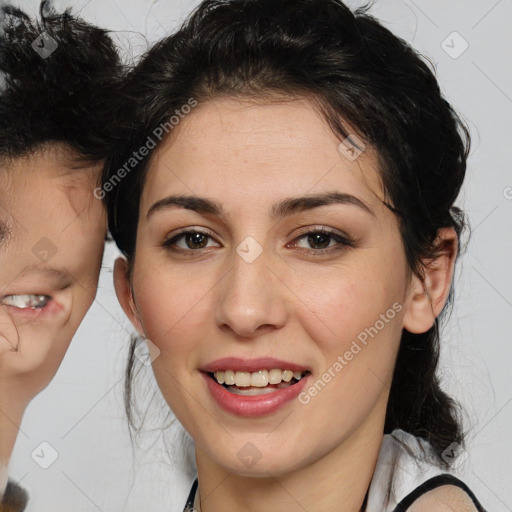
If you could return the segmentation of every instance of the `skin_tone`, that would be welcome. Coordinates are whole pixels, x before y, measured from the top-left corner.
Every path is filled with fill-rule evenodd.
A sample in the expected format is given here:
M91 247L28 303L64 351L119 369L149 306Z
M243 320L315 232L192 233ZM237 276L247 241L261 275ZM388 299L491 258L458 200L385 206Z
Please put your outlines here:
M246 98L220 97L200 103L152 154L141 198L135 256L130 266L123 257L116 261L114 275L117 297L134 326L159 351L152 364L159 387L173 412L195 442L199 487L194 508L207 512L226 510L270 511L360 511L379 453L394 364L403 328L415 333L427 332L441 311L449 294L457 248L457 236L452 228L440 228L436 242L440 250L437 259L426 262L423 280L409 271L396 216L384 204L376 151L368 145L357 159L348 159L340 149L340 141L309 99L261 101ZM272 357L307 369L306 389L342 356L361 332L372 325L396 302L402 307L351 361L306 405L293 398L269 413L246 416L225 409L212 396L204 369L218 359L235 357L245 361ZM250 449L258 462L250 465L240 455ZM258 255L250 261L242 256L241 246ZM337 194L342 200L325 200L328 193ZM432 494L437 503L445 498L437 491ZM203 199L183 203L183 196Z
M0 465L5 469L11 454L25 408L33 397L48 385L60 366L71 340L95 297L103 253L106 230L106 217L104 205L92 195L100 176L102 165L81 162L67 145L59 143L43 145L23 157L2 161L0 168L0 429Z

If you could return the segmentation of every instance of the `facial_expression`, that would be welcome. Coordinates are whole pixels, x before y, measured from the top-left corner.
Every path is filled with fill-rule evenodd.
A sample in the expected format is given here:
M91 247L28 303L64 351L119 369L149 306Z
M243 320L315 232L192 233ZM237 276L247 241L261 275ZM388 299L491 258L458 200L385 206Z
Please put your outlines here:
M341 447L346 440L360 432L382 432L390 383L409 299L410 279L397 219L384 204L376 151L369 146L357 156L336 136L310 100L257 102L241 98L215 98L200 104L175 127L171 137L156 150L150 162L140 204L136 249L130 276L131 318L138 331L159 350L152 367L165 399L200 451L211 463L237 473L250 475L281 474L305 467ZM289 383L263 386L271 370L290 371L278 374ZM241 385L227 389L213 374L220 370L220 381L235 378ZM249 372L256 372L253 396L247 396ZM249 466L244 460L244 451L250 450L259 463Z
M106 219L104 205L93 196L93 189L99 178L101 166L97 164L79 164L67 146L55 143L42 147L26 156L3 161L0 170L0 219L2 230L0 249L0 310L3 342L10 343L13 351L19 351L23 356L12 360L8 368L13 374L24 375L28 394L36 392L26 382L33 377L35 386L44 387L55 373L61 362L73 336L94 299L100 270L106 232Z

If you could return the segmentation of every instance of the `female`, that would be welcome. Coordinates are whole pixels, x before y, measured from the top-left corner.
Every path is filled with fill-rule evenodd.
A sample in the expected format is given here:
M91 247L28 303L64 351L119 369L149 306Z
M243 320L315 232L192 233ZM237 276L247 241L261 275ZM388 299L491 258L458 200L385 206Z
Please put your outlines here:
M484 510L472 492L449 468L464 439L454 402L439 388L437 376L439 320L451 298L453 272L463 225L463 213L453 205L464 179L469 143L467 131L441 93L432 72L411 48L362 10L352 13L340 0L227 0L205 0L179 30L149 51L127 80L122 111L126 128L108 162L102 193L106 198L111 232L125 257L116 261L115 282L118 298L140 335L147 338L155 377L168 405L194 441L198 474L185 510L360 511ZM135 361L133 343L128 372L128 391Z

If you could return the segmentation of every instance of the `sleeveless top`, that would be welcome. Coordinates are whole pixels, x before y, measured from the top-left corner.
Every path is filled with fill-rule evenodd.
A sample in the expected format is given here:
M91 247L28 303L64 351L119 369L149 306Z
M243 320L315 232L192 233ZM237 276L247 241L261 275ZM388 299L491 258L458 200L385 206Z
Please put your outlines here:
M406 512L412 504L427 492L443 485L453 485L463 490L470 498L479 512L486 512L473 493L464 482L459 479L453 470L440 468L435 462L432 447L424 440L401 430L396 430L389 434L384 435L374 472L363 507L364 512ZM197 477L193 483L183 512L190 512L194 511L193 505L198 484Z

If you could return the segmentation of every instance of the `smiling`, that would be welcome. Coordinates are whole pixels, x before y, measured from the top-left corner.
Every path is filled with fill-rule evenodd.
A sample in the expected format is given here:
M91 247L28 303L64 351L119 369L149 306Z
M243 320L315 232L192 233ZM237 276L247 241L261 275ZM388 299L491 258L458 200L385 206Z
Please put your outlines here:
M213 376L219 384L226 384L227 386L248 387L265 387L270 384L274 386L283 382L289 383L294 379L298 382L306 372L287 370L274 369L268 370L264 369L253 372L229 370L214 372Z
M48 296L40 294L20 294L16 295L12 294L4 297L1 303L7 305L22 309L32 308L37 309L43 308L48 302L52 298Z
M203 373L211 396L224 410L238 416L251 417L267 415L276 411L297 396L304 387L310 374L309 370L302 372L298 371L271 369L273 370L261 370L254 372L247 372L231 370Z

